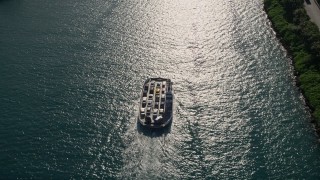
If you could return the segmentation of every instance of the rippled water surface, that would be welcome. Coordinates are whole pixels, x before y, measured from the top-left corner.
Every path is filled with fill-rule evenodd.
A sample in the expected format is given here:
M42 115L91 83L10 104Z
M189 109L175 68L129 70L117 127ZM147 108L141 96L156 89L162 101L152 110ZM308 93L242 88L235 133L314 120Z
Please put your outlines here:
M0 8L0 178L78 178L157 179L266 179L301 178L313 179L320 178L320 147L311 125L309 113L305 109L303 99L295 85L292 67L285 51L277 40L264 11L262 1L160 0L123 1L119 0L107 1L97 0L87 1L71 0L67 1L1 0ZM136 120L140 90L145 79L158 76L171 78L174 83L175 97L174 121L171 128L161 131L141 131L137 129Z

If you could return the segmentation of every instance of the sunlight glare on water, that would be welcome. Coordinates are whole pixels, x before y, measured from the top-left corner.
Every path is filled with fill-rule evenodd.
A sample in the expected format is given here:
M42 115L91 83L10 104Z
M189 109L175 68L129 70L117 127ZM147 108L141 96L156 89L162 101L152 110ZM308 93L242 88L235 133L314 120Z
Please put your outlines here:
M146 58L140 59L147 64L140 72L146 76L161 76L173 78L176 98L176 110L174 122L171 132L160 137L150 137L137 133L133 125L129 129L128 146L123 153L125 164L120 177L153 178L242 178L297 177L306 167L298 163L306 158L298 155L304 151L302 146L292 149L291 145L300 141L307 134L308 124L301 128L301 123L306 123L305 118L309 118L305 111L299 94L293 82L292 72L290 63L274 36L260 2L232 2L221 1L213 3L206 1L164 1L155 3L146 4L143 8L143 12L148 18L140 30L143 32L140 38L149 46ZM130 10L135 12L140 10L139 6ZM296 152L296 155L288 155L287 151ZM313 171L314 167L310 165L308 171ZM295 132L290 131L293 127L298 128ZM301 167L292 171L292 167ZM319 176L317 173L311 175Z
M0 119L1 149L0 179L37 178L44 179L51 178L92 179L96 178L141 179L318 179L320 175L319 145L310 123L310 115L305 109L303 98L295 84L291 62L282 46L278 42L264 11L262 1L222 1L195 0L125 1L120 0L108 1L97 0L91 1L20 1L0 1L0 14L1 42L0 65L0 109L3 115ZM141 130L137 126L138 104L142 85L147 77L160 77L171 78L175 94L173 125L164 131Z

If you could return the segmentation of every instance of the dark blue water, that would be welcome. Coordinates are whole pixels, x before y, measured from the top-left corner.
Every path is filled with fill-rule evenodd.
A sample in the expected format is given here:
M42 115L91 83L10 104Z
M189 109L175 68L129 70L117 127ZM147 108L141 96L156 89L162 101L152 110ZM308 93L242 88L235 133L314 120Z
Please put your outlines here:
M96 178L135 179L314 179L320 178L320 147L310 121L310 115L305 109L304 101L295 84L291 62L276 38L264 11L262 1L210 1L206 0L174 1L105 1L99 0L85 1L71 0L67 1L1 0L0 5L0 179L29 178L59 178L92 179ZM136 128L137 105L142 85L146 77L170 77L174 83L175 97L174 121L171 128L163 132L141 132Z

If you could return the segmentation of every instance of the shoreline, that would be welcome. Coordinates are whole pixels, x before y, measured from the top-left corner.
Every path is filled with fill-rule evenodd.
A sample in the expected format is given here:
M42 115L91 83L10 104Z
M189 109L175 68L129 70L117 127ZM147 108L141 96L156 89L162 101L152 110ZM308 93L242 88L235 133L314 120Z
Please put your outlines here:
M300 81L302 80L301 79L303 74L302 73L297 66L297 54L297 50L295 51L291 46L293 43L293 41L289 42L285 38L284 34L286 35L290 33L287 27L284 27L292 24L279 24L281 23L276 24L277 22L273 19L281 19L281 18L285 19L283 14L279 13L273 13L269 11L275 10L278 7L272 3L275 1L269 0L264 0L264 3L263 8L266 13L269 20L270 20L272 29L274 30L279 41L286 50L288 55L292 62L294 77L295 75L295 83L303 97L305 105L305 109L310 113L311 119L310 123L312 123L314 127L315 132L317 135L319 139L320 135L320 118L315 115L316 109L309 100L310 98L302 87L303 85L307 85ZM308 72L309 71L314 69L309 69L307 68ZM280 29L279 26L282 26L283 29ZM287 11L284 12L287 13ZM301 44L298 45L301 46Z

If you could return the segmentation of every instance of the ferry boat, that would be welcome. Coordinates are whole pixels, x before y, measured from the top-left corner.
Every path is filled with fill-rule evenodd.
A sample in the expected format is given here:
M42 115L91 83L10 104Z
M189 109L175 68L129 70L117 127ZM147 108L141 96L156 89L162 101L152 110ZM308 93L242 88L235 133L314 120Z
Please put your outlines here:
M144 83L143 88L141 93L141 97L139 106L139 110L138 121L143 127L152 128L163 128L171 124L173 117L173 100L174 96L173 94L172 83L170 79L162 78L148 78Z

